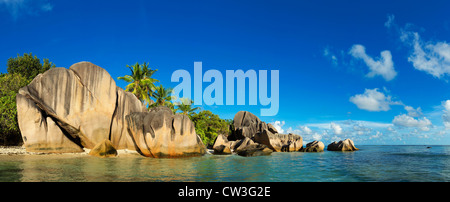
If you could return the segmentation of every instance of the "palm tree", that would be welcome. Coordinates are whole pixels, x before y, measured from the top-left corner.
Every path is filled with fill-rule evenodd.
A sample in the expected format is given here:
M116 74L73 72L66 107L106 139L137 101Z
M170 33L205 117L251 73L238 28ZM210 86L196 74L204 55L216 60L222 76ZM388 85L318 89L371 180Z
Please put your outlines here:
M174 107L171 101L175 97L171 95L173 90L172 88L164 88L161 83L161 85L156 87L155 86L155 90L152 95L156 100L156 102L151 106L166 106L172 109L174 108Z
M143 65L142 64L142 69L143 75L147 78L148 82L148 86L147 84L146 87L147 91L148 89L149 95L152 95L153 91L154 91L156 86L153 84L156 82L160 82L156 79L151 78L153 74L157 71L158 71L157 69L153 70L150 68L149 68L147 63L145 61Z
M131 71L132 75L126 75L122 77L118 77L119 80L123 80L129 83L126 87L125 91L131 92L140 100L146 105L151 103L150 95L152 95L155 88L154 82L159 82L159 80L150 77L157 71L157 69L153 70L149 68L147 62L142 65L136 64L132 66L126 65Z
M182 102L177 102L177 111L180 110L181 112L181 114L187 115L190 119L195 113L195 111L200 109L200 107L198 107L192 108L192 105L194 102L188 98L180 98L180 101Z

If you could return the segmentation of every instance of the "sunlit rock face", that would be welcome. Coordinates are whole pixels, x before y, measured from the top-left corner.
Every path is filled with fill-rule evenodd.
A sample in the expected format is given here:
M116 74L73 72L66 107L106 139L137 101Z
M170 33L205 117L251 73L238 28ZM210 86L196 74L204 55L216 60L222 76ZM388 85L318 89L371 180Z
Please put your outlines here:
M82 152L84 148L92 149L96 145L106 139L111 141L115 148L126 148L133 149L134 145L126 129L124 117L132 112L142 111L145 109L135 96L117 87L114 81L106 70L89 62L80 62L73 65L68 69L64 68L53 68L35 77L30 84L20 89L16 97L18 113L18 121L25 147L27 151L53 153Z
M327 150L332 151L354 151L359 150L359 149L355 147L353 141L350 139L346 139L338 142L334 142L330 144L327 146Z
M174 114L168 107L163 106L153 108L148 112L136 112L125 117L128 124L128 128L140 152L145 156L158 158L161 157L178 157L197 156L205 154L206 150L205 146L198 135L196 134L194 125L188 116L180 114Z

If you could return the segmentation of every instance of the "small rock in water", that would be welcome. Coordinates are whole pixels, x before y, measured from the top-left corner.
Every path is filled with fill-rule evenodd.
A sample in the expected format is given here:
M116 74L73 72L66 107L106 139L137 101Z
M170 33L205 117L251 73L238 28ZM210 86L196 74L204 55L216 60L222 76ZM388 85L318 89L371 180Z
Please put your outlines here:
M105 139L94 147L89 153L89 155L93 156L102 157L113 157L118 155L117 151L109 140Z
M324 150L324 144L320 141L315 141L308 143L306 146L306 148L303 148L298 151L302 152L323 152Z

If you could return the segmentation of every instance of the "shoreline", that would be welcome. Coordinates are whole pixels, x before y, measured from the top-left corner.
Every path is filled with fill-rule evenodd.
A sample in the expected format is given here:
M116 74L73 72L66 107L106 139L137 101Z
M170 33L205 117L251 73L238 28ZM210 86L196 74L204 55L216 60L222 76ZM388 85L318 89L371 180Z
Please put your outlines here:
M0 146L0 156L3 155L60 155L64 154L75 155L89 155L90 149L83 148L84 152L74 153L54 153L34 152L28 152L24 146ZM139 155L140 154L136 151L124 149L120 149L122 150L117 150L118 154L118 156L121 155L131 155L135 154Z

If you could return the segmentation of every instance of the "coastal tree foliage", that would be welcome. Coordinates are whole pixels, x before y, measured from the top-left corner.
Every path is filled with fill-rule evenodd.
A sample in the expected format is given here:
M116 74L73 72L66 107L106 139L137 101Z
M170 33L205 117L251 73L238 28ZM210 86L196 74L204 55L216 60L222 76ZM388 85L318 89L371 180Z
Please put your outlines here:
M196 114L192 115L191 119L194 123L196 132L200 137L205 145L210 146L214 145L214 141L218 135L218 134L222 134L227 135L230 133L229 128L229 121L222 119L217 115L208 110L203 110Z
M18 145L22 143L20 132L17 120L17 115L16 96L20 88L21 88L29 84L35 76L48 70L55 67L55 65L47 59L43 59L44 63L41 63L40 59L30 53L26 53L22 56L18 55L17 57L8 59L7 66L8 73L2 73L0 76L0 145Z
M43 59L43 63L41 63L40 59L36 57L38 56L33 56L32 53L26 54L28 53L24 53L23 57L18 54L16 58L9 58L7 62L7 70L9 74L11 74L15 73L20 74L24 77L31 80L35 77L40 73L42 73L50 69L55 67L55 63L49 62L49 59Z
M155 90L152 95L156 100L154 104L152 104L152 107L157 106L166 106L173 110L174 112L174 106L172 102L173 98L172 93L172 88L166 88L162 86L162 84L159 86L155 87Z
M177 102L177 107L176 112L180 111L180 113L186 115L190 118L192 119L192 116L196 114L194 113L201 108L199 107L192 107L192 105L194 102L188 98L180 98L180 101L182 102Z

